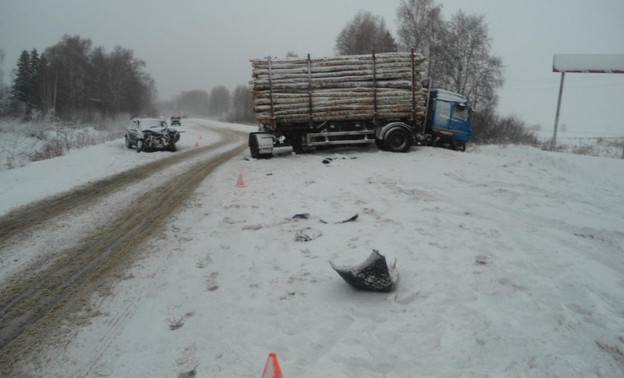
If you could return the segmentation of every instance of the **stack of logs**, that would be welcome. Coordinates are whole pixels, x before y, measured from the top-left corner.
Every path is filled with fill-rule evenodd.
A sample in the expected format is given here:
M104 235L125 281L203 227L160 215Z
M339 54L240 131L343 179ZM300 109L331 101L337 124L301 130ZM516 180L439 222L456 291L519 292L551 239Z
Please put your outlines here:
M253 93L254 109L258 123L265 125L313 123L327 121L413 119L421 117L425 114L427 88L423 88L421 83L423 66L425 59L422 55L409 52L399 52L311 59L252 60L253 74L251 83Z

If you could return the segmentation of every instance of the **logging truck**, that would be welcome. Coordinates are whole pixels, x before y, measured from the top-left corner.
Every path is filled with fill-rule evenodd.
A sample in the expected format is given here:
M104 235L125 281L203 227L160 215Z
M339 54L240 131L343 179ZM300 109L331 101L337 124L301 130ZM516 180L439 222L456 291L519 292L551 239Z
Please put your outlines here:
M379 149L395 152L406 152L414 145L443 146L462 151L472 136L471 117L472 109L464 96L441 89L432 89L430 81L422 78L425 57L412 51L311 59L279 59L268 58L252 60L252 82L253 107L260 131L249 133L249 148L253 158L267 158L273 155L274 148L290 145L295 153L308 152L323 146L376 144Z

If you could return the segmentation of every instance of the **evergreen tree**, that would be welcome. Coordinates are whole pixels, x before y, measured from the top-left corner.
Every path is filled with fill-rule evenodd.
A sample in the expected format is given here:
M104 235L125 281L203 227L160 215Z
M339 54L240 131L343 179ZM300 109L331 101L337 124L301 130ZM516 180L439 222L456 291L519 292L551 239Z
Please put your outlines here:
M39 95L39 89L41 85L42 75L43 68L41 59L36 49L32 49L30 53L30 68L29 89L28 87L29 95L29 102L34 110L41 110L41 99Z
M23 50L18 60L14 81L12 86L11 93L14 99L23 102L26 106L27 112L29 115L32 105L29 101L30 95L29 96L31 85L31 74L30 55L27 50Z

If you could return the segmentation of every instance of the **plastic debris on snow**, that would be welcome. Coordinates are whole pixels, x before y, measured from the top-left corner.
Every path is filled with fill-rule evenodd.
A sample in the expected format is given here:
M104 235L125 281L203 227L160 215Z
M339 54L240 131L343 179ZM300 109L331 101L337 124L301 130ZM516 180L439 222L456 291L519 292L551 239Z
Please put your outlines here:
M367 259L362 263L356 266L342 267L337 266L330 261L332 267L348 284L360 290L364 290L380 292L390 292L396 289L399 278L399 274L396 265L396 259L393 265L389 268L387 264L385 256L381 255L378 250L373 250Z

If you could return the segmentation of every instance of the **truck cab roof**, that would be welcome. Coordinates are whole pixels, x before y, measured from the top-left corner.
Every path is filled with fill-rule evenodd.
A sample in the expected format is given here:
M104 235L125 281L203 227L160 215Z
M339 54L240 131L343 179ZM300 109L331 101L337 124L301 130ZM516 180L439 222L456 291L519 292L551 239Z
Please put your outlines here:
M467 103L467 99L462 95L456 93L441 89L434 89L431 93L432 99L439 99L445 101L456 103Z

